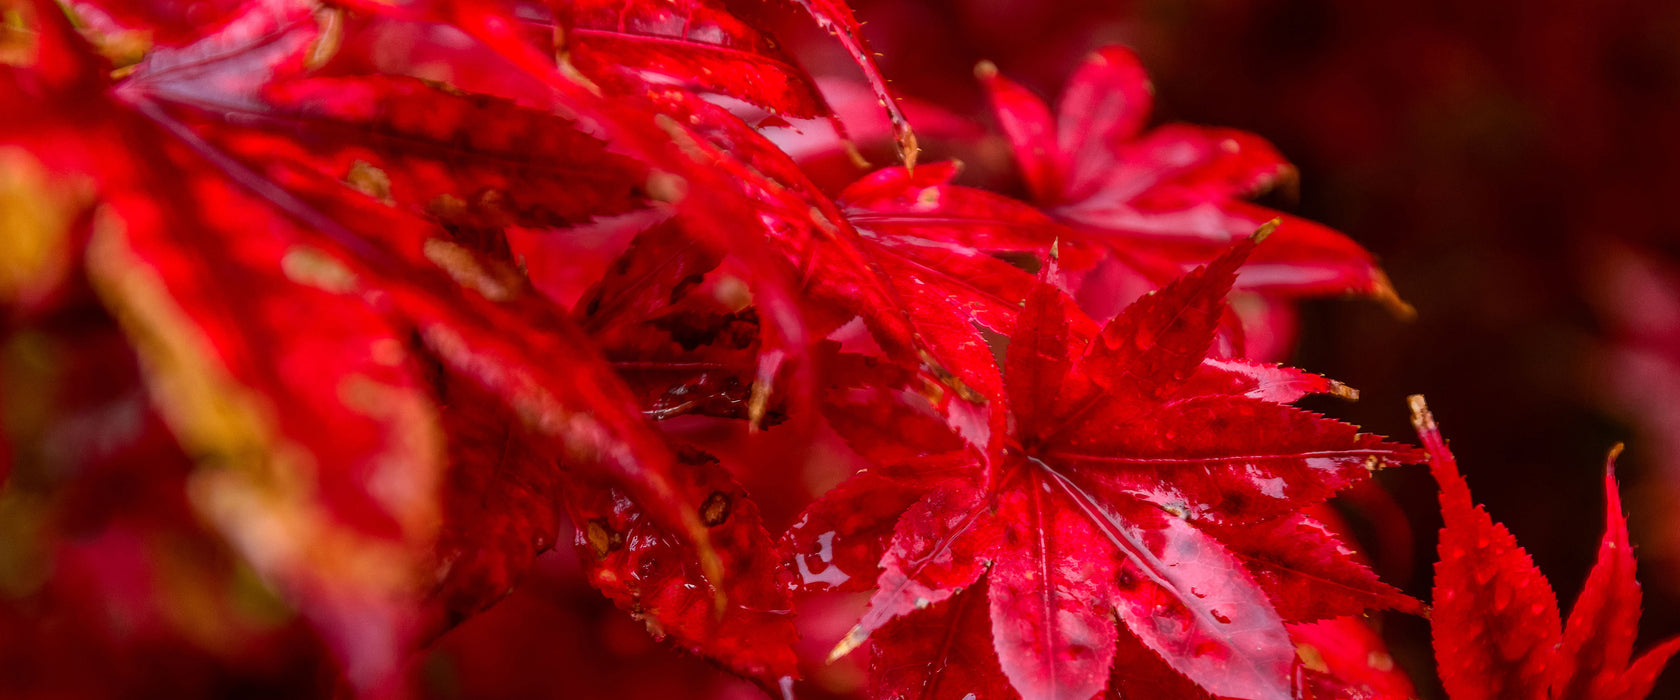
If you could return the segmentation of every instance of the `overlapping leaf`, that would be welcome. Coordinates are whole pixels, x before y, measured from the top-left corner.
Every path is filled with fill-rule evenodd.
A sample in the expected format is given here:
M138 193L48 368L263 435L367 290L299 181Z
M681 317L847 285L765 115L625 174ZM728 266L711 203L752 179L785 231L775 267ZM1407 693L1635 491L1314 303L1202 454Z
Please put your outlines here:
M1347 559L1348 551L1327 532L1318 531L1316 550L1286 552L1224 527L1307 528L1293 513L1364 477L1375 463L1415 461L1415 451L1358 434L1355 429L1250 394L1260 386L1330 389L1329 381L1307 382L1293 370L1205 362L1235 272L1254 245L1249 241L1134 305L1099 332L1055 287L1041 283L1029 296L1010 346L1003 391L988 398L1011 408L1007 435L986 449L969 442L956 451L906 455L881 472L860 476L884 495L879 503L904 503L918 487L922 498L900 512L884 506L846 511L845 503L864 503L868 489L847 485L814 507L789 535L804 571L823 574L833 565L855 579L857 567L833 556L874 538L883 554L870 610L836 653L946 607L969 606L981 581L988 599L995 662L1021 697L1090 697L1105 689L1122 637L1149 650L1192 683L1221 696L1291 698L1294 646L1268 592L1331 586L1344 596L1290 610L1305 620L1374 607L1416 605ZM893 688L935 687L938 694L988 691L987 661L965 652L957 657L974 668L949 668L916 656L951 647L920 648L895 642L876 649L876 677ZM909 417L922 399L900 394L899 404ZM891 474L913 473L929 487ZM847 397L872 395L856 388Z
M194 506L321 629L346 662L351 679L365 689L382 681L432 621L421 619L420 603L434 585L443 623L471 614L501 596L554 534L552 470L565 466L623 490L700 568L699 584L722 585L722 562L708 543L700 493L694 503L664 442L645 422L640 405L562 313L530 290L511 265L503 225L552 225L638 205L623 166L559 118L492 98L465 97L400 77L314 78L319 46L333 38L305 4L255 5L225 31L183 48L160 50L117 85L108 85L44 4L35 8L45 34L35 65L6 69L7 102L32 107L8 114L9 136L47 160L50 170L96 182L108 212L96 228L88 262L95 283L145 357L151 389L176 435L205 464L193 478ZM607 164L585 182L612 182L605 190L554 188L554 172L503 140L526 133L568 155ZM448 383L477 387L435 396L419 381L414 354L435 356ZM447 444L449 482L481 500L440 506ZM519 452L485 460L499 421L503 438ZM516 165L496 176L457 165L495 161ZM433 400L450 401L443 423L460 434L442 435ZM54 121L68 103L83 118L73 126ZM483 503L506 498L513 511L480 511ZM468 121L504 122L506 130L468 129ZM449 109L415 119L428 104ZM376 138L357 146L348 139L371 132ZM440 516L448 529L435 541Z
M565 510L590 581L655 634L773 689L795 676L789 583L798 574L811 589L877 590L867 613L837 651L874 639L872 691L884 697L1090 697L1102 692L1282 698L1294 690L1292 624L1417 603L1379 581L1335 534L1300 511L1412 451L1284 404L1311 393L1353 394L1332 380L1269 364L1209 357L1232 284L1274 293L1383 290L1369 258L1342 238L1293 222L1238 276L1255 243L1226 244L1273 214L1238 200L1284 174L1275 152L1244 135L1180 129L1134 139L1148 112L1141 74L1112 51L1074 80L1055 136L1047 109L993 80L1040 208L954 184L955 164L914 165L916 142L843 3L800 2L855 58L890 115L904 160L829 198L789 155L719 101L802 118L827 115L821 96L753 20L716 1L533 4L499 0L409 3L254 0L180 9L101 0L57 7L43 0L8 10L4 37L24 37L0 69L0 202L26 212L0 252L0 303L22 317L53 314L85 278L122 333L106 341L137 358L148 440L168 474L147 474L173 519L146 532L219 540L201 578L217 584L246 564L330 646L357 692L378 691L411 648L503 598L552 543ZM811 507L780 543L731 470L675 437L679 415L800 433L820 418L874 465ZM1631 639L1574 631L1624 626L1631 561L1614 560L1560 638L1583 662L1547 681L1557 686L1632 695L1661 662L1629 662ZM1081 294L1166 285L1103 326L1082 313L1058 282L1083 273ZM239 633L194 619L173 627L203 653ZM18 507L10 468L36 455L0 453L0 528ZM1010 336L1002 370L988 337ZM1321 686L1359 681L1324 671Z
M706 569L682 539L659 527L623 493L600 485L574 484L566 490L566 506L576 530L576 547L594 585L644 622L657 637L668 637L687 650L718 659L772 691L794 674L792 602L770 534L764 529L757 507L713 456L687 449L683 455L690 481L682 486L699 498L701 519L711 532L731 586L720 610L711 592Z
M863 35L862 26L844 0L792 0L808 11L820 25L834 34L863 73L881 106L886 112L892 127L899 156L907 168L914 168L919 149L914 132L875 61L875 57Z
M1032 277L1000 257L1009 254L1045 255L1064 230L1034 207L990 192L950 184L958 171L955 163L932 163L913 171L902 168L883 169L847 187L838 197L848 219L865 236L882 268L913 295L932 296L956 307L977 324L1000 334L1013 329L1020 302L1032 287Z
M1564 626L1551 585L1506 528L1473 502L1466 482L1421 395L1411 397L1413 420L1439 485L1444 522L1436 567L1432 624L1439 675L1453 700L1483 698L1553 700L1641 700L1649 695L1658 675L1680 648L1680 639L1669 639L1635 660L1633 653L1642 598L1614 471L1614 451L1605 473L1606 527L1594 567Z
M978 71L1034 202L1081 234L1075 242L1092 248L1069 247L1065 256L1080 301L1099 318L1105 318L1142 292L1161 286L1185 270L1212 259L1225 246L1270 220L1282 219L1275 241L1256 253L1234 287L1276 298L1328 294L1369 295L1404 309L1368 252L1334 230L1249 203L1243 198L1291 182L1295 171L1271 146L1254 135L1234 130L1172 125L1144 132L1153 101L1152 89L1135 55L1120 47L1099 50L1071 77L1054 114L1042 99L983 64ZM1240 339L1240 323L1231 322L1230 329Z
M712 0L687 0L677 3L636 0L629 2L588 1L556 4L555 34L561 58L596 82L627 81L614 92L629 92L648 85L652 74L690 88L731 96L770 111L797 118L825 117L831 112L809 76L769 37Z
M496 3L459 2L418 8L357 4L374 12L446 22L483 41L523 71L544 81L592 133L608 133L614 146L681 177L675 185L687 193L673 193L689 234L712 241L744 260L763 322L759 376L761 397L789 361L795 369L790 387L797 396L811 391L809 367L801 362L814 338L854 316L861 316L878 342L902 363L921 367L938 382L948 383L957 395L972 400L976 395L960 382L964 364L951 358L981 344L973 333L963 332L943 301L924 302L906 298L916 290L895 285L881 263L872 256L836 206L774 144L723 109L681 89L644 90L632 95L614 95L613 106L594 98L543 62L535 47L499 17ZM851 14L835 4L813 8L813 13L848 27ZM788 283L802 278L804 294L796 298ZM622 113L627 104L645 108L639 116ZM756 220L760 225L743 227L739 222ZM871 66L873 60L860 53L860 61Z
M1314 700L1332 700L1342 698L1358 698L1362 700L1409 700L1419 696L1411 680L1389 652L1381 637L1367 619L1342 617L1307 624L1291 625L1291 634L1295 638L1304 678L1304 697Z
M690 507L675 507L669 483L672 460L642 421L627 393L610 378L599 358L593 358L583 335L523 283L497 256L494 242L449 229L446 212L441 225L369 198L344 197L343 187L303 156L289 160L266 133L228 129L164 86L173 86L143 67L130 80L142 110L233 178L270 199L277 210L309 222L334 245L347 249L388 294L389 303L409 319L429 349L455 370L499 394L545 438L562 440L557 449L585 464L594 461L589 452L620 455L603 464L627 484L647 503L667 502L663 517L677 529L703 536ZM367 92L337 91L339 98L363 98L362 110L379 110L387 83L376 77L359 85ZM273 180L263 180L238 157L259 161ZM274 45L273 35L255 31L258 49ZM214 74L215 62L195 61L195 71ZM444 138L459 146L453 127L443 125ZM505 335L508 328L522 329L517 344ZM278 36L290 39L289 28Z

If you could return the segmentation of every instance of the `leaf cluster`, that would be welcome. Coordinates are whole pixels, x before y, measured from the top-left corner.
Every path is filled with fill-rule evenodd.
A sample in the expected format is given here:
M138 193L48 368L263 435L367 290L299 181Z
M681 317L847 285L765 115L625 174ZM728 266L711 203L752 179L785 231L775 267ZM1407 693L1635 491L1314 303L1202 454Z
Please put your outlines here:
M1121 47L1097 52L1073 75L1055 107L983 64L977 74L1013 154L1026 199L963 185L958 162L918 163L918 138L843 2L794 0L856 62L863 85L826 94L769 33L771 9L710 0L527 3L522 0L219 0L201 3L5 0L0 39L0 308L0 419L0 658L34 670L0 679L7 695L122 695L208 684L298 655L332 659L329 685L360 696L402 692L408 655L504 598L555 545L575 549L584 579L658 638L785 695L799 674L795 614L815 591L874 591L832 658L867 647L872 698L1402 698L1413 692L1363 615L1426 608L1373 574L1325 501L1387 466L1433 460L1447 513L1434 614L1441 668L1454 697L1643 698L1675 644L1631 660L1639 590L1612 479L1610 531L1586 592L1564 628L1547 585L1505 532L1476 510L1432 426L1420 451L1291 405L1305 395L1357 396L1342 383L1277 364L1297 297L1366 296L1408 313L1369 254L1340 232L1251 203L1253 195L1293 181L1293 168L1263 139L1236 130L1149 124L1152 91L1137 58ZM857 150L886 143L900 160L832 191L818 184L814 154ZM886 128L849 131L840 99L877 104ZM791 464L766 456L770 440L810 446ZM824 474L810 465L827 454L860 468ZM163 677L143 669L158 657L186 670ZM89 677L84 667L142 669Z

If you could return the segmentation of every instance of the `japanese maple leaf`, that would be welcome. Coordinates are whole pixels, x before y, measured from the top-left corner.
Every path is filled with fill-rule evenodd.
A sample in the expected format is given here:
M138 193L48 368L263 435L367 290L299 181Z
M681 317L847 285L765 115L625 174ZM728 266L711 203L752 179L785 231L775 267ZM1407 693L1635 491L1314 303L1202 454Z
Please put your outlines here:
M894 130L889 116L880 110L877 96L866 84L833 76L816 77L816 84L835 114L834 120L781 120L775 115L743 114L799 164L802 169L827 191L838 191L872 166L860 157L873 158L879 154L886 163L893 159L887 155L893 147ZM985 128L970 115L915 96L899 96L899 105L914 125L919 139L947 143L966 143L978 141L986 134ZM834 121L843 124L844 130L834 129Z
M850 220L853 212L826 196L791 159L764 136L721 108L682 92L668 92L654 99L666 112L693 126L696 140L688 144L691 151L731 177L757 204L756 216L764 222L763 237L755 251L769 256L803 282L799 305L811 336L824 335L859 318L875 342L896 362L913 367L964 400L975 401L981 392L966 382L986 382L967 375L976 349L984 349L984 341L970 321L989 327L1006 327L1029 277L1008 264L975 250L925 248L917 254L883 248L879 237L868 236ZM930 273L953 284L923 284Z
M683 123L697 124L696 135L705 137L688 142L689 151L720 164L723 172L740 175L740 181L747 185L742 190L767 199L770 204L786 203L784 211L793 212L772 226L773 233L791 229L793 235L780 235L772 240L785 246L780 252L794 256L811 271L810 295L820 301L830 301L853 312L867 310L866 320L874 320L882 338L882 343L903 351L914 339L916 321L897 310L900 306L876 270L853 249L842 245L851 234L842 227L823 227L809 215L815 211L820 219L825 199L809 196L814 189L806 186L795 167L773 148L752 148L757 144L767 144L755 133L726 114L720 119L717 112L677 91L653 96L654 103L672 110L687 110ZM755 323L746 323L746 343L730 349L714 372L691 374L685 379L666 384L663 392L667 397L679 393L716 405L720 397L729 402L727 386L723 397L704 385L713 375L721 377L735 387L745 384L731 371L739 368L739 351L754 349L764 353L766 339ZM618 339L598 338L609 350L629 348L622 356L635 374L644 376L659 363L671 368L683 360L695 359L691 348L681 355L652 354L645 352L650 346L638 344L652 337L645 333L632 333L621 338L630 342L629 346L616 346ZM707 242L715 246L720 239L700 231L706 224L679 212L671 230L678 234L673 250L682 251L683 235L691 235L699 245L687 248L702 251L702 258L694 261L695 270L702 273L717 261L705 261ZM673 604L652 606L630 594L619 597L635 610L652 612L646 617L679 638L682 633L665 614L675 615L679 612ZM591 316L591 324L602 323L597 331L611 331L613 323L601 321L613 317L595 315L609 310L607 306L596 306L604 300L616 304L623 301L593 294L583 310ZM677 277L670 287L654 285L660 296L675 299L686 287L687 275ZM518 54L524 45L507 43L507 37L490 32L488 37L499 41L498 50ZM774 675L762 665L743 665L735 668L754 675ZM769 384L762 370L754 383L754 399L763 395L761 389ZM511 289L518 286L491 278L489 288ZM799 226L806 226L830 237L823 239L794 229ZM843 218L827 203L827 220L843 222ZM751 630L733 624L727 632L737 635L746 635ZM704 641L682 640L690 644L710 645L719 635L710 635ZM672 415L666 408L651 406L657 417ZM466 27L489 33L488 25L473 25L462 20ZM690 579L680 579L685 586L703 583ZM679 410L692 402L685 400L671 411ZM647 386L659 392L658 381ZM635 258L626 256L622 261L632 264ZM960 319L946 327L962 326ZM645 313L651 309L636 307L636 311ZM491 18L477 17L475 21L486 22ZM645 320L631 315L632 323ZM749 403L749 416L763 410L754 411ZM682 269L689 263L681 263L673 269ZM738 248L732 251L737 255L744 255ZM696 363L682 362L692 369ZM701 182L697 179L689 181L698 186ZM973 328L967 328L968 335L973 336ZM764 295L758 297L762 309ZM732 226L729 230L747 230ZM670 259L686 259L679 255ZM680 344L685 342L672 336ZM742 240L737 237L725 240Z
M844 0L792 0L806 10L820 26L832 33L862 72L870 88L875 94L892 127L894 143L901 160L906 167L914 168L919 149L916 137L896 98L875 62L875 56L862 32L862 25Z
M1310 623L1290 625L1304 673L1304 697L1316 700L1338 700L1346 698L1365 700L1412 700L1418 696L1410 678L1390 654L1381 636L1368 619L1353 617L1342 617Z
M560 57L597 82L625 81L613 91L645 90L657 80L723 94L790 117L811 118L832 113L808 75L772 39L713 0L686 0L678 2L587 0L554 4Z
M557 6L554 19L561 42L555 50L612 95L638 101L691 128L687 151L720 173L755 204L770 246L754 245L784 259L804 279L805 297L799 301L816 334L860 315L883 346L913 362L930 360L935 376L951 376L937 364L948 354L938 347L941 333L924 325L951 327L949 313L925 319L927 305L910 301L916 287L893 284L891 271L871 256L840 210L776 144L729 112L698 96L721 95L792 117L807 118L826 115L829 110L803 71L781 54L772 40L754 27L755 16L729 14L717 3L694 1L672 5L651 3L571 3ZM914 139L856 33L856 21L842 3L801 3L826 26L832 27L870 79L909 159L914 157ZM496 3L456 3L453 20L469 31L487 32L473 17ZM676 221L693 238L717 237L706 222ZM767 355L783 351L777 343L765 342L759 350ZM514 51L521 48L499 36L499 51ZM774 378L761 372L760 391Z
M741 503L733 508L740 517L705 525L707 534L728 537L732 545L713 548L726 575L752 576L758 583L739 588L706 579L706 558L680 545L685 533L660 521L659 512L603 479L563 479L551 466L567 457L519 423L518 413L497 407L494 398L446 375L433 379L454 463L480 465L477 470L452 470L440 556L450 573L436 596L450 624L499 599L553 538L556 491L570 504L609 493L613 516L635 524L628 562L599 563L605 572L591 579L661 636L772 686L794 670L784 645L763 646L752 640L788 639L792 629L785 615L747 613L753 610L784 609L773 548L751 544L770 541L743 495L716 466L686 465L684 471L705 471L705 479L676 478L697 513L719 493ZM524 236L531 248L495 247L502 229L538 230L583 214L615 215L635 198L599 197L598 192L624 192L610 184L638 168L594 150L600 146L570 134L551 117L504 101L474 97L461 104L414 82L357 75L335 80L296 79L276 82L265 89L267 99L296 111L312 131L349 122L395 138L359 152L391 174L372 195L406 210L444 218L458 244L492 258L561 247L568 240ZM669 307L692 297L694 279L719 264L716 243L652 211L654 224L606 273L579 308L590 342L611 359L645 415L658 419L691 412L744 412L763 335L756 322L681 313ZM295 156L281 142L257 154L248 133L226 142L247 157L302 170L331 171L310 154ZM429 144L463 140L505 165L499 178L473 171L474 160L459 164ZM464 277L496 296L518 297L524 281L491 262L477 265L490 274ZM372 118L355 103L332 98L336 92L369 92L387 107ZM404 107L442 106L455 106L425 123L403 120ZM720 616L686 598L660 595L662 590L721 600ZM476 122L504 123L504 133L468 135L457 129ZM502 187L495 199L472 195L459 182ZM323 70L349 71L358 61L334 59ZM467 205L439 212L435 202L450 197ZM523 133L532 135L520 150L504 148ZM574 183L573 192L559 193L559 183ZM349 38L368 30L350 26ZM443 175L436 184L420 178ZM441 118L458 113L460 122Z
M708 276L714 276L726 255L685 234L675 222L666 222L640 233L613 266L579 302L575 312L627 382L640 392L644 412L661 419L691 413L747 418L760 330L751 309L719 304L719 297L729 297L706 285ZM743 303L746 290L740 288L732 301Z
M480 698L555 698L643 700L678 698L697 700L747 700L764 696L742 680L718 672L714 666L647 638L636 625L581 579L582 552L558 551L544 556L530 580L500 605L473 620L430 647L409 669L422 697L436 698L458 693ZM821 686L804 686L796 695L813 700L855 700L855 694L822 691ZM801 609L799 619L804 622L813 611ZM437 669L448 669L442 683ZM700 610L710 615L709 603Z
M504 98L460 94L398 74L324 75L321 52L342 29L332 13L303 2L253 3L223 30L182 47L162 47L116 81L54 6L37 2L23 20L37 30L29 62L0 66L4 144L38 165L47 193L61 182L85 182L100 216L73 214L19 231L38 249L70 251L141 357L150 396L174 437L195 460L189 482L197 515L317 629L360 690L378 686L416 643L504 596L555 535L557 470L617 495L620 512L661 537L660 552L679 570L672 585L704 590L723 607L729 571L760 577L756 591L776 591L773 549L756 546L723 558L706 543L712 532L736 541L770 540L750 516L707 525L702 512L712 493L736 494L713 468L682 464L583 330L524 280L509 259L502 226L550 224L640 206L641 197L621 186L641 168L605 153L572 122ZM662 604L647 609L674 637L731 665L718 626L670 624L686 611ZM553 147L587 171L568 189L564 164L528 162L507 140L523 135L526 154ZM790 656L736 657L736 671L772 679L792 673ZM737 603L759 605L767 598L744 590ZM721 631L743 636L766 628L736 625Z
M1299 659L1297 697L1307 700L1415 700L1417 693L1405 672L1395 664L1380 636L1367 619L1350 616L1314 622L1287 625ZM1113 700L1214 700L1214 696L1174 670L1157 655L1134 639L1121 635L1114 668L1104 697Z
M1122 47L1109 47L1096 52L1073 74L1060 100L1057 118L1042 99L983 64L978 71L1035 204L1083 234L1073 242L1097 247L1082 254L1071 248L1065 261L1069 272L1080 275L1079 301L1102 319L1136 296L1165 283L1190 267L1208 261L1229 243L1273 219L1282 219L1275 242L1258 251L1234 287L1273 300L1319 294L1363 294L1403 307L1367 250L1332 229L1247 202L1244 198L1293 179L1294 170L1270 145L1255 135L1235 130L1173 124L1144 132L1152 103L1152 89L1136 55Z
M1277 601L1290 603L1290 619L1316 619L1380 607L1417 608L1351 558L1337 537L1299 513L1386 463L1415 461L1417 452L1284 404L1308 393L1331 391L1331 382L1286 368L1207 359L1226 293L1257 240L1250 239L1135 304L1099 331L1054 285L1040 282L1029 295L1010 342L995 410L1008 415L986 448L919 428L939 420L928 408L879 390L848 389L834 400L888 412L909 440L897 446L835 426L881 468L862 473L808 509L789 536L805 579L816 587L858 588L872 552L879 566L869 612L834 652L842 655L878 630L874 686L884 697L1000 697L1010 689L1026 698L1088 698L1105 689L1122 637L1132 638L1188 680L1214 694L1242 698L1289 698L1295 651Z
M798 362L820 336L854 317L861 317L878 343L903 362L921 365L937 382L949 382L957 394L973 399L973 392L955 382L958 346L980 345L972 331L948 338L963 322L940 304L914 304L865 249L837 206L819 190L775 144L723 108L675 85L657 89L648 84L604 102L555 69L538 48L506 22L502 3L461 1L416 7L353 3L357 8L398 18L445 22L484 42L517 67L554 89L569 111L583 114L592 134L605 130L615 147L680 176L674 185L665 180L665 195L676 200L683 229L744 259L762 326L758 383L760 396L778 379L791 375L786 389L799 396L814 393L809 367ZM813 3L812 14L833 22L846 42L850 13L836 3ZM640 124L620 113L625 105L635 105L660 118ZM900 131L906 154L914 151L908 130ZM622 81L609 81L608 86L626 87Z
M1680 396L1680 268L1672 257L1614 240L1599 244L1590 258L1592 300L1603 324L1602 339L1597 348L1591 387L1607 409L1637 429L1638 441L1653 465L1663 465L1653 472L1653 486L1672 491L1680 486L1680 401L1675 400ZM1658 513L1656 518L1675 528L1674 513Z
M581 43L593 35L661 45L652 59L636 51L601 85L618 101L643 106L667 119L659 126L672 132L682 155L680 185L697 192L684 198L675 222L686 234L743 259L738 269L748 274L763 331L758 344L760 359L749 414L758 422L772 385L788 377L784 392L806 397L814 393L809 367L799 362L814 340L855 317L862 318L876 342L901 362L921 367L937 383L947 383L956 395L973 401L979 394L962 383L962 356L984 343L948 300L931 298L922 284L897 280L888 260L879 258L842 212L773 142L722 107L700 97L702 93L719 93L761 105L766 100L745 90L750 85L672 62L667 52L710 56L718 46L740 48L750 43L768 52L768 45L751 38L747 26L724 22L714 31L701 31L722 17L711 5L692 4L674 8L634 6L605 9L583 5L559 14L560 25L571 21L587 29ZM560 88L554 69L541 67L532 43L500 21L499 3L462 1L409 10L380 5L365 8L399 17L417 16L450 23L491 46L516 65ZM834 27L849 48L855 48L855 21L841 3L810 3L808 9L821 21ZM651 163L663 162L634 128L624 128L615 143ZM877 90L884 89L865 51L856 56ZM906 127L897 132L908 160L914 153L913 139ZM1002 262L991 260L986 272L1023 277ZM890 98L881 98L891 118L899 113ZM794 279L802 285L796 299L788 283ZM804 107L786 105L792 113L808 113ZM762 225L743 227L738 222L755 219ZM672 80L651 80L648 75L662 73Z
M850 223L861 233L873 257L907 294L931 296L960 310L972 323L998 333L1008 333L1014 328L1021 301L1033 287L1033 277L1005 260L1005 256L1045 256L1058 238L1073 234L1033 206L998 194L952 184L960 169L957 162L926 163L913 171L902 167L882 169L851 184L836 198Z
M1680 637L1668 640L1635 659L1633 652L1643 600L1613 465L1620 448L1612 451L1605 471L1606 527L1594 566L1565 623L1560 620L1559 604L1550 584L1508 530L1472 501L1468 486L1421 396L1410 398L1413 419L1438 484L1444 521L1435 571L1434 608L1431 619L1437 665L1443 685L1454 700L1641 700L1648 696L1659 674L1680 648Z

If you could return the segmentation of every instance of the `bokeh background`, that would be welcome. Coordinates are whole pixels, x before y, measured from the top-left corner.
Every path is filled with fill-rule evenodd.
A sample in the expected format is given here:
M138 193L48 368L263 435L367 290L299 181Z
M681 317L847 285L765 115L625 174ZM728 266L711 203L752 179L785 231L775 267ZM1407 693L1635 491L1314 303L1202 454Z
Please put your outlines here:
M1658 1L1525 0L1376 2L1200 0L1085 3L1035 0L857 0L852 3L895 86L906 96L991 129L972 71L982 59L1048 98L1090 49L1116 42L1135 48L1155 80L1158 123L1177 121L1245 128L1272 140L1300 169L1300 187L1271 193L1266 202L1341 229L1376 253L1418 317L1404 322L1371 302L1330 300L1306 304L1295 364L1345 381L1363 392L1359 403L1313 405L1377 432L1409 438L1406 395L1426 394L1480 501L1513 531L1569 604L1585 580L1603 524L1600 474L1611 445L1628 443L1617 472L1623 481L1647 596L1643 644L1680 633L1680 211L1680 3ZM565 555L551 555L536 582L493 611L454 632L421 663L432 693L448 697L451 686L483 688L509 654L583 659L600 673L587 689L560 678L525 677L507 692L564 692L566 697L752 696L753 691L692 660L674 660L598 597L574 588ZM1427 600L1437 515L1427 470L1410 467L1381 475L1392 502L1366 496L1347 508L1383 576ZM972 180L1009 189L1008 156L999 141L923 134L928 158L962 157ZM836 44L791 13L780 34L814 73L841 82L858 79ZM1430 676L1426 621L1390 617L1383 621L1401 663ZM813 692L843 694L858 679L854 668L814 669ZM1670 672L1652 697L1680 698L1680 674ZM580 649L579 630L597 629L608 646ZM517 649L494 653L475 640L525 640ZM1425 679L1419 691L1438 697Z

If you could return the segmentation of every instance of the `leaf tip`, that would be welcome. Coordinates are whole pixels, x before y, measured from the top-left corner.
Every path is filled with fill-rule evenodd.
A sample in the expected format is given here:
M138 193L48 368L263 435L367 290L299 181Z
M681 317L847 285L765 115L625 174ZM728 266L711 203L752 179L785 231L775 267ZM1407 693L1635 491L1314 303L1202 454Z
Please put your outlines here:
M846 155L852 165L861 170L867 170L872 168L872 165L864 156L850 139L842 139Z
M912 173L917 162L920 150L917 138L913 130L908 123L901 123L895 126L897 133L897 142L900 155L907 173Z
M868 633L860 624L852 628L835 646L827 656L826 663L832 664L851 653L867 639Z
M1372 288L1370 294L1371 298L1388 310L1398 321L1409 322L1415 320L1418 314L1415 307L1401 298L1384 271L1374 268L1372 278Z
M1360 398L1360 393L1357 389L1335 380L1331 380L1329 393L1339 398L1351 401L1356 401Z
M1254 244L1258 244L1263 242L1275 232L1282 225L1282 220L1280 216L1271 220L1261 225L1250 237Z
M342 44L345 32L345 10L337 7L323 7L317 11L315 18L319 28L319 34L311 45L305 61L305 67L312 70L322 67L337 54Z
M1441 434L1438 426L1421 393L1408 396L1408 402L1412 415L1411 420L1428 459L1431 472L1441 490L1441 500L1444 508L1450 503L1455 507L1467 509L1473 506L1468 486L1459 470L1454 457Z
M1607 529L1605 535L1606 542L1619 533L1617 539L1624 543L1627 541L1625 513L1622 501L1619 484L1616 477L1616 462L1625 448L1625 443L1618 442L1611 447L1607 455L1604 474L1604 490L1606 502Z
M1409 395L1407 400L1411 413L1411 420L1414 427L1421 435L1425 433L1438 433L1438 428L1428 407L1424 396L1420 394Z

